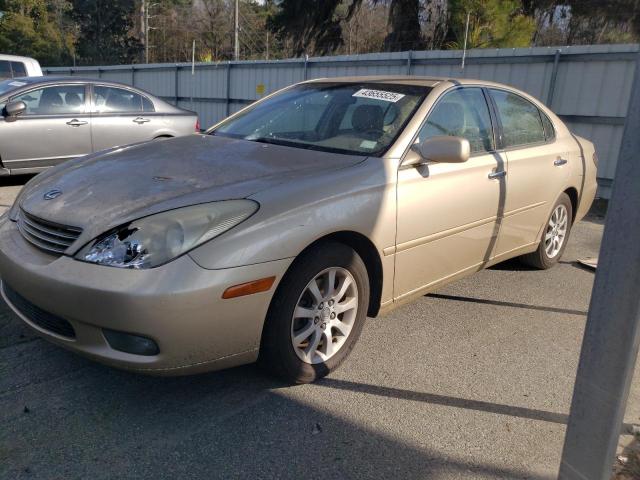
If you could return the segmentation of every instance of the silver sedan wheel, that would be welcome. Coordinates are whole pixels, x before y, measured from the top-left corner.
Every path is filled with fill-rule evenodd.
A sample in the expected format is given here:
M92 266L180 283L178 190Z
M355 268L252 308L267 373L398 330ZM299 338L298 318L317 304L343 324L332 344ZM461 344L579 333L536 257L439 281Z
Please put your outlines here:
M316 364L325 362L337 353L345 343L354 325L358 307L358 292L355 279L349 271L340 267L333 267L324 270L317 274L307 285L300 296L294 312L291 324L291 340L296 355L305 363Z
M564 205L560 204L554 210L548 223L544 238L545 250L548 258L553 258L558 255L565 241L568 227L568 213L567 209Z

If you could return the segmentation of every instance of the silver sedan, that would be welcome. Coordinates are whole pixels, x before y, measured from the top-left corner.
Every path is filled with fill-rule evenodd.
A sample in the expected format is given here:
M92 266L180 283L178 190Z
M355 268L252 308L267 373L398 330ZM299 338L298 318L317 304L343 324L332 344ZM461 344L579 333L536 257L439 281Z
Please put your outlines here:
M143 91L117 83L71 77L27 77L0 81L0 162L0 175L28 173L36 173L63 161L109 148L161 138L177 137L191 134L199 130L197 114L174 106Z

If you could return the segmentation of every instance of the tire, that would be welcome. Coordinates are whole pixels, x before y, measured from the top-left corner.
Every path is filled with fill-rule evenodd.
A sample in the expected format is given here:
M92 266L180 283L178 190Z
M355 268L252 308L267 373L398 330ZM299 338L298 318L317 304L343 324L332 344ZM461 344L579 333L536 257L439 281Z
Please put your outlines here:
M538 248L535 252L521 256L520 259L523 263L538 269L548 269L554 266L562 256L567 245L572 224L573 214L573 209L571 201L566 193L562 193L555 204L549 217L543 229ZM556 238L560 243L551 247L547 238L550 234L552 243ZM564 222L564 232L561 236L563 222ZM553 227L556 223L559 227Z
M366 268L362 260L354 250L344 244L333 242L317 245L296 259L278 287L268 311L262 337L259 364L271 373L280 377L291 383L310 383L336 370L348 355L358 339L366 319L369 301L369 281ZM330 293L327 288L331 277L335 283ZM318 288L312 289L312 280Z

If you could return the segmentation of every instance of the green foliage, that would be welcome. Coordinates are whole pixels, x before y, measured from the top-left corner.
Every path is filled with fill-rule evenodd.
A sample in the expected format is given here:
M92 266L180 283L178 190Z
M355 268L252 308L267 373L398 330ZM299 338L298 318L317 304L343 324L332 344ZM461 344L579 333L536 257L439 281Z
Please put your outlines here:
M303 55L305 52L320 55L328 53L343 44L340 21L336 14L336 9L341 4L341 0L283 0L278 4L279 8L269 20L269 28L280 38L291 40L295 56Z
M312 56L446 48L461 49L464 43L466 18L470 15L468 48L526 47L532 45L562 45L637 42L640 37L640 0L243 0L239 0L239 55L241 59L286 58L308 54ZM43 65L84 65L133 63L142 60L145 39L141 0L0 0L0 52L36 57ZM196 44L196 58L206 61L228 60L234 57L235 0L146 0L150 10L149 57L151 62L191 61L193 40Z
M78 56L84 64L112 64L131 63L138 59L142 48L140 41L133 35L134 21L137 2L133 0L73 0L72 18L79 27L80 31L77 47Z
M491 48L514 47L529 47L535 30L535 23L532 17L524 15L521 0L449 0L451 10L450 27L453 37L447 46L453 49L462 49L464 42L467 14L469 14L469 27L467 48Z
M65 14L70 10L71 6L66 0L55 1L37 0L5 0L0 2L0 11L4 12L0 22L0 52L34 57L41 63L45 65L54 65L69 64L74 54L74 32L69 27L64 18Z

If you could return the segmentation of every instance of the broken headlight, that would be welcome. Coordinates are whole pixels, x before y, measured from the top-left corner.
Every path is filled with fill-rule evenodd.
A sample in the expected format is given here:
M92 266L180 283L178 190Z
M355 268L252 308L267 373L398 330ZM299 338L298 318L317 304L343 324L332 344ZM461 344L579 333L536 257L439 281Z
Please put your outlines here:
M258 204L254 201L242 199L215 202L180 208L156 214L133 221L99 237L80 250L75 258L82 261L115 267L140 269L156 267L168 262L239 224L258 210Z

